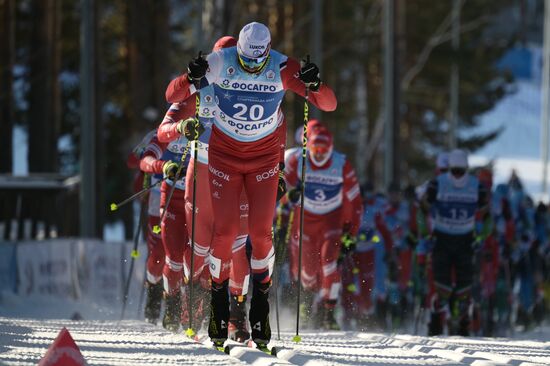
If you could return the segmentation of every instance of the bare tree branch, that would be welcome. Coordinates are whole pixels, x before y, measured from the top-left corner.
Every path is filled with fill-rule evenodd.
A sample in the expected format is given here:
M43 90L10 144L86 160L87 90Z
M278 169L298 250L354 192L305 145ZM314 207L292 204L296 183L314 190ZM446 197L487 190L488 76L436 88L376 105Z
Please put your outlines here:
M441 39L448 36L448 30L451 25L452 15L451 11L443 20L428 41L421 52L416 62L405 74L401 82L401 86L402 90L407 90L409 87L413 79L421 72L433 50L436 46L442 43ZM376 120L374 131L368 145L368 149L365 157L369 163L372 158L383 136L384 126L384 120L383 115L381 112ZM460 0L459 8L462 8L466 0Z
M485 15L477 19L467 23L461 24L460 28L460 34L463 34L471 31L474 30L490 20L490 16ZM451 40L452 39L452 35L449 31L439 39L439 43L435 46L442 44Z

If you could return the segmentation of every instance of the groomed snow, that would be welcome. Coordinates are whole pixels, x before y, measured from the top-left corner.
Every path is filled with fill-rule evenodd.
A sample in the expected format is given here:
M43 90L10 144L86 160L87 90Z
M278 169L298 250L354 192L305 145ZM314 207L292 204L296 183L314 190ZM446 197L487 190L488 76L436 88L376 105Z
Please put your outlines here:
M294 333L290 331L281 332L281 340L276 340L276 333L274 328L272 345L279 347L279 358L268 356L259 351L245 347L235 347L229 356L212 349L203 331L199 334L204 341L200 343L189 340L182 334L173 334L158 326L151 325L139 320L116 321L119 311L101 311L92 303L83 304L49 301L42 302L37 298L25 299L13 296L3 296L0 313L0 365L36 365L63 327L68 329L89 365L232 365L236 364L269 365L461 365L550 365L550 333L548 328L541 328L526 334L518 334L523 338L535 337L540 340L516 339L493 339L450 337L432 337L392 334L349 332L301 332L302 342L296 345L291 340ZM64 312L70 317L77 308L82 316L96 316L100 320L34 319L17 316L18 312L31 316L58 316Z

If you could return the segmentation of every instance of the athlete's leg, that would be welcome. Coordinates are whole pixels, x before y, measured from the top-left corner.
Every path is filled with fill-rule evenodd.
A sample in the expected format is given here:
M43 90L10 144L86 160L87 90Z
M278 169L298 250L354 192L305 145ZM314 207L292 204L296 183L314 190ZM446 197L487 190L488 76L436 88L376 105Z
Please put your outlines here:
M275 154L259 161L268 161L259 168L246 174L245 179L245 191L248 198L249 206L249 234L252 245L251 268L253 277L255 282L265 283L269 282L273 268L275 257L272 240L272 224L276 201L276 197L278 180L278 150Z
M222 283L228 280L230 272L232 253L232 246L239 232L240 201L240 197L243 187L243 178L242 174L223 163L211 148L209 155L209 182L210 186L213 215L215 222L210 254L210 269L213 282Z
M147 233L147 239L148 253L146 265L146 279L145 283L146 293L146 299L144 311L144 316L147 321L155 324L160 316L161 309L163 288L162 277L163 269L165 261L165 255L161 235L153 232L153 228L161 223L159 215L160 209L160 189L154 189L150 191L149 199Z
M341 275L338 260L340 253L342 230L340 223L340 212L337 211L323 216L321 233L322 231L320 252L321 252L320 274L322 305L321 303L322 324L322 328L335 330L339 328L334 316L334 312L338 298L340 294L341 282Z
M205 259L208 253L212 239L214 222L212 211L212 203L210 193L209 177L208 166L200 162L196 164L196 180L197 190L195 200L195 238L193 279L196 280L201 273L205 263ZM192 225L192 219L193 213L192 209L193 197L193 172L194 160L191 160L186 175L186 189L185 193L186 209L186 218L189 241L191 247ZM187 250L185 254L184 269L186 278L190 278L191 254L191 250ZM218 182L215 184L222 184Z
M247 257L246 248L246 243L248 235L248 202L244 189L241 193L239 209L240 209L239 220L240 218L239 233L233 245L232 250L233 254L232 259L229 286L231 295L239 296L240 295L246 295L248 291L250 272L249 258Z
M442 334L444 325L448 312L449 300L452 293L452 276L451 274L453 261L449 252L449 242L452 238L448 235L436 233L435 245L432 254L432 263L433 275L436 292L436 296L433 307L428 331L430 335L437 335Z
M146 266L147 270L146 275L147 281L153 284L159 283L162 278L165 256L164 248L161 235L153 232L153 228L160 223L160 216L153 216L149 215L148 220L148 227L147 238L148 254Z
M456 269L456 290L455 294L458 302L459 315L458 334L462 336L468 336L470 325L469 309L471 298L471 291L473 279L473 257L472 240L469 236L454 243L456 250L453 256L454 265Z
M272 240L272 221L275 210L278 179L278 171L279 149L276 145L273 153L259 157L247 164L248 170L245 176L245 190L249 204L249 235L252 246L252 250L250 263L253 277L253 291L249 315L252 332L252 339L257 344L266 344L270 341L271 333L269 322L269 289L271 285L271 276L275 260L275 255Z
M323 228L319 226L317 220L313 219L306 213L304 219L304 224L302 244L301 280L304 290L316 292L320 289L321 285L317 280L321 270L321 249L320 251L321 239L320 237L323 233ZM299 227L300 217L299 208L295 213L295 217L292 228L292 233L290 241L290 267L293 280L297 281L298 272L299 240Z
M239 169L243 162L215 150L215 145L211 143L209 153L209 180L214 220L214 233L211 245L209 260L210 271L212 278L211 301L211 313L208 330L211 340L216 344L221 344L228 338L229 302L228 290L232 253L232 246L239 232L239 207L240 197L243 187L243 176Z
M165 293L166 307L162 325L167 329L174 331L179 329L181 318L181 287L183 276L183 263L184 253L188 239L185 224L185 207L184 192L178 189L175 190L168 207L166 207L166 202L170 188L165 182L161 188L161 207L167 211L161 224L162 236L166 256L163 271L163 278Z
M164 288L167 293L179 292L181 285L183 276L182 272L183 268L183 260L186 243L188 239L185 223L185 211L184 192L180 190L176 189L169 204L161 226L162 239L166 256L163 272ZM161 207L164 211L165 204L170 188L168 185L163 184L161 196Z

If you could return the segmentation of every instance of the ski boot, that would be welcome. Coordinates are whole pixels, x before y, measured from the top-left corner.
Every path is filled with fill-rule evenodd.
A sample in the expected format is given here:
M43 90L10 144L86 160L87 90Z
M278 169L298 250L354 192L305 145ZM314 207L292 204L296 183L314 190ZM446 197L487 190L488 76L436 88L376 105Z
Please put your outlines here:
M388 303L385 298L378 298L376 302L375 318L377 319L375 320L376 326L376 330L384 332L388 329L388 322L387 318L388 314Z
M145 281L146 295L146 302L145 306L144 313L145 320L149 323L156 325L158 320L160 316L162 300L163 292L163 286L161 281L155 284Z
M214 347L218 349L223 349L223 345L228 337L229 304L228 280L227 280L220 284L212 281L211 294L211 301L210 316L208 330L208 334L214 344Z
M180 325L182 305L181 296L181 291L178 290L175 294L169 294L165 292L165 306L166 304L165 312L162 323L164 328L168 330L173 332L177 332Z
M230 303L230 313L229 324L228 328L229 338L235 341L242 343L246 342L250 338L250 334L247 327L246 302L246 294L241 296L231 296Z
M428 336L433 336L442 335L443 333L445 318L445 312L435 310L431 314L430 321L428 324Z
M323 310L323 314L322 329L327 330L341 330L334 316L335 309L337 300L325 300L322 306Z
M271 285L271 281L264 283L260 283L254 280L253 285L253 291L249 314L249 318L252 331L252 339L256 344L259 349L265 350L271 338L271 330L269 320L269 304L268 300L269 294L269 289Z

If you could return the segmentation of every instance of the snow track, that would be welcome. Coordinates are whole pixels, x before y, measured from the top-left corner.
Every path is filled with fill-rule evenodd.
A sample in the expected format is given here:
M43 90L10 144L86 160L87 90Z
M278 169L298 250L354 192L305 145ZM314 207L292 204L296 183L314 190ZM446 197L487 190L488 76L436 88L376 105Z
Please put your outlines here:
M268 355L259 350L244 346L233 346L229 356L213 349L208 341L200 343L189 340L182 334L173 334L161 328L138 321L98 321L34 320L0 317L0 365L36 365L62 327L67 327L89 365L228 365L247 364L259 366L270 365L468 365L476 366L491 365L525 366L550 364L550 342L507 339L440 337L427 338L419 336L348 332L303 332L301 343L295 344L290 341L294 333L283 332L281 341L273 340L272 345L278 348L278 358Z

